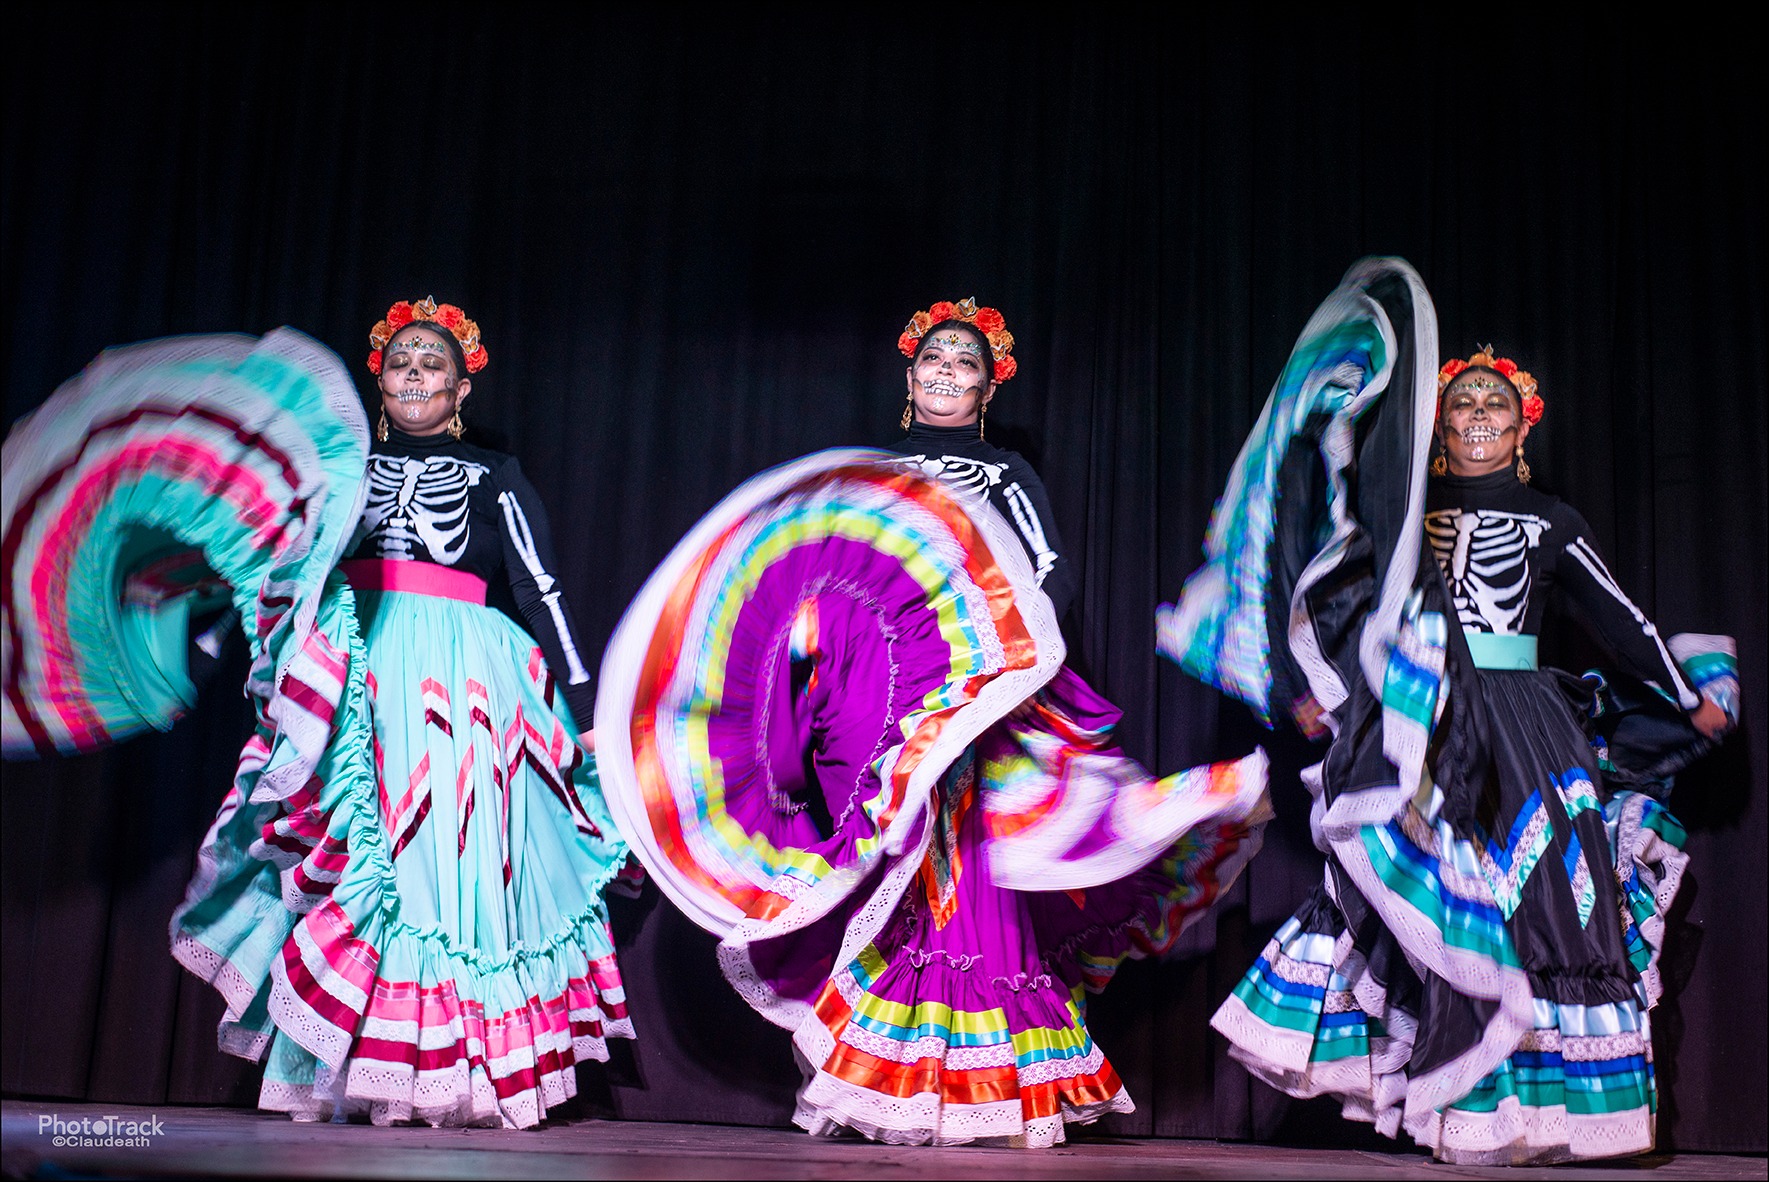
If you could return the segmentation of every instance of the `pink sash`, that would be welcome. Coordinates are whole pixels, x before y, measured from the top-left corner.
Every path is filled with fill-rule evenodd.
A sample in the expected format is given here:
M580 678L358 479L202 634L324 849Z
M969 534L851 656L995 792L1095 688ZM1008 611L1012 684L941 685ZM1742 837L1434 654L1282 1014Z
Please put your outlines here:
M342 561L338 567L353 588L368 591L398 591L452 599L484 606L486 602L487 583L472 574L437 564L417 561L356 559Z

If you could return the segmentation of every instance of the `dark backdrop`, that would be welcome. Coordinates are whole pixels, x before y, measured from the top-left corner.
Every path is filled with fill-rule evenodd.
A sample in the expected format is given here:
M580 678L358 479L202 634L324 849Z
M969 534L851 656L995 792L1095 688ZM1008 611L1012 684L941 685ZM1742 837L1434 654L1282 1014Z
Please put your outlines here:
M468 407L480 440L518 453L551 506L560 556L586 631L605 638L644 577L701 512L762 467L829 445L887 439L903 401L896 335L912 310L968 294L1006 310L1021 368L990 414L990 433L1039 465L1085 583L1072 628L1080 665L1126 712L1126 746L1161 771L1246 750L1258 727L1154 658L1152 610L1193 568L1213 496L1305 317L1358 256L1392 252L1416 263L1439 303L1445 351L1463 355L1490 340L1539 375L1549 411L1529 446L1538 480L1585 512L1624 584L1663 628L1737 635L1748 709L1742 733L1677 789L1694 860L1671 924L1668 1001L1654 1015L1668 1144L1682 1149L1765 1151L1765 945L1765 89L1739 30L1487 14L1316 17L1217 12L1177 19L1135 9L872 10L862 16L760 6L645 16L626 9L386 10L85 9L65 18L30 12L10 31L0 192L0 329L10 422L107 344L171 333L298 326L340 350L364 381L365 332L392 300L433 293L479 319L492 357ZM148 1103L251 1102L252 1070L213 1049L219 1001L167 957L165 925L244 732L244 703L221 686L175 731L103 755L6 767L0 1085L9 1093ZM1319 872L1294 771L1307 752L1280 736L1276 796L1282 817L1240 886L1171 963L1127 968L1089 1017L1140 1106L1110 1132L1360 1143L1367 1135L1323 1103L1293 1104L1249 1081L1206 1027L1209 1013ZM785 1035L752 1017L718 978L710 942L652 893L613 912L641 1041L580 1075L590 1111L637 1117L781 1124L796 1080Z

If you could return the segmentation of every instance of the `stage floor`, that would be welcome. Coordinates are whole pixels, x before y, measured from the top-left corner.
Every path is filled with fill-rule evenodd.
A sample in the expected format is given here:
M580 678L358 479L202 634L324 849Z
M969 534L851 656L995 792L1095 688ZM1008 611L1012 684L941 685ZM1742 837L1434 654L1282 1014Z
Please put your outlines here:
M528 1132L297 1124L279 1116L242 1110L7 1101L0 1105L0 1140L5 1178L144 1177L527 1179L531 1178L662 1179L864 1179L868 1182L918 1182L931 1178L1081 1179L1086 1178L1261 1178L1310 1180L1506 1178L1673 1180L1694 1179L1766 1179L1766 1159L1693 1154L1657 1155L1597 1166L1563 1166L1540 1170L1446 1166L1410 1152L1381 1153L1319 1150L1200 1141L1095 1138L1045 1151L968 1148L891 1148L854 1140L815 1139L792 1131L721 1126L580 1120ZM72 1125L116 1119L138 1123L145 1146L56 1146L44 1116Z

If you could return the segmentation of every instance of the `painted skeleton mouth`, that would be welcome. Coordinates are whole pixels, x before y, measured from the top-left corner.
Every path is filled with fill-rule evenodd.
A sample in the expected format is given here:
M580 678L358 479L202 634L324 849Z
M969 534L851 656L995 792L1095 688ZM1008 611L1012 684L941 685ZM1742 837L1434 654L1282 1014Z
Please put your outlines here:
M1483 444L1497 441L1501 436L1502 432L1492 426L1476 425L1466 428L1461 434L1462 441L1467 445Z
M937 379L922 383L925 392L931 396L943 398L960 398L967 392L967 388L955 383Z
M402 390L395 395L400 403L411 403L428 401L433 395L429 392L421 390Z

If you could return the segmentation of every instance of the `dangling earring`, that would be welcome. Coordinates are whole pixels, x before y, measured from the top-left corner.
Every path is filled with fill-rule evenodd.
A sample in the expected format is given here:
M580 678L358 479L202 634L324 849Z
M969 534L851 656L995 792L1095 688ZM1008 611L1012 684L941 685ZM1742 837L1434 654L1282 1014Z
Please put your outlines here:
M1516 447L1516 475L1520 483L1527 485L1531 478L1531 470L1524 457L1524 450L1521 444Z
M464 424L458 408L447 428L448 433L457 441L461 439L464 434Z
M1430 474L1435 477L1441 477L1448 474L1447 461L1444 447L1440 438L1437 442L1436 453L1430 463L1429 468Z
M913 421L913 402L911 393L906 392L906 406L901 417L900 424L901 429L907 432L910 428Z
M389 426L384 407L383 407L375 432L377 440L384 442L388 440L389 436Z
M979 440L984 439L984 421L986 413L986 403L979 403L979 416L978 420L979 430Z

